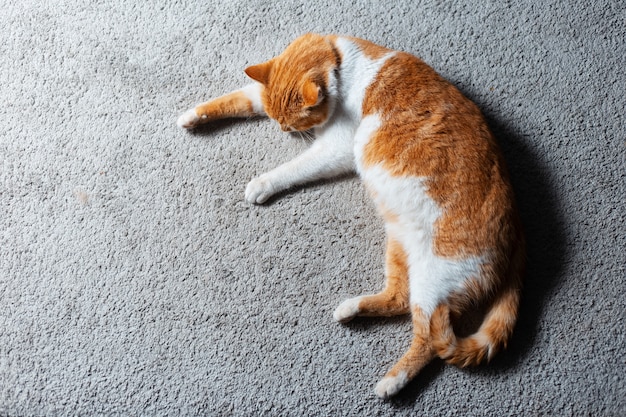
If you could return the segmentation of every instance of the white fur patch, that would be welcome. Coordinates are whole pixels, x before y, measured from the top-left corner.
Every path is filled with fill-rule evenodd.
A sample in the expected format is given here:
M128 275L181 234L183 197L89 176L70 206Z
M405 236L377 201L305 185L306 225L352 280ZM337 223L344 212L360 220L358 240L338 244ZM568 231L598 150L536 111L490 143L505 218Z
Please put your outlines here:
M377 131L381 124L380 117L377 115L370 115L363 118L356 132L354 139L354 152L357 170L362 177L363 169L362 160L364 147L370 139L373 133Z
M351 112L354 119L358 121L362 116L362 105L366 90L373 81L387 59L388 59L396 53L391 52L377 60L371 60L364 55L356 44L348 39L339 37L337 41L337 46L342 55L340 93L342 97L344 106Z
M385 399L395 395L403 388L406 386L409 381L406 372L400 372L397 376L393 377L385 377L379 381L375 388L375 392L378 397Z
M245 192L245 201L251 204L261 204L268 200L275 192L273 187L271 183L268 179L261 176L250 181L247 186Z
M182 128L188 129L193 127L197 125L198 121L200 120L196 113L195 108L188 110L179 117L177 121L177 125Z
M252 102L252 108L254 112L260 115L266 115L264 108L261 97L261 93L263 88L262 84L255 82L244 87L239 90Z
M478 331L475 336L479 345L488 347L487 348L487 357L490 361L495 354L494 346L493 345L491 340L489 336L485 334L481 331Z
M338 322L347 322L357 316L360 311L359 308L359 303L363 297L360 296L348 299L347 299L340 304L335 310L333 314L333 318Z

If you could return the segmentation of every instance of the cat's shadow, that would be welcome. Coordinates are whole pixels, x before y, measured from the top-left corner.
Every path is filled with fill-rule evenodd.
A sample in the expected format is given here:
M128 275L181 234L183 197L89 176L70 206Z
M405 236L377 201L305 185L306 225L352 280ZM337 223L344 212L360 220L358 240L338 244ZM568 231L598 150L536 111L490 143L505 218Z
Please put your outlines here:
M516 135L513 131L490 115L486 115L487 120L501 146L507 162L526 236L527 258L527 266L518 321L514 334L507 350L495 358L489 367L502 370L517 366L521 359L527 355L534 344L538 334L544 307L554 288L563 266L567 245L564 227L566 221L559 210L559 196L555 185L551 184L549 167L542 163L542 158L530 146L528 141Z
M202 124L188 130L189 133L194 136L210 136L220 132L228 129L233 126L237 125L248 124L253 124L257 122L263 118L259 117L250 117L248 118L228 118L216 120L212 121L208 123Z

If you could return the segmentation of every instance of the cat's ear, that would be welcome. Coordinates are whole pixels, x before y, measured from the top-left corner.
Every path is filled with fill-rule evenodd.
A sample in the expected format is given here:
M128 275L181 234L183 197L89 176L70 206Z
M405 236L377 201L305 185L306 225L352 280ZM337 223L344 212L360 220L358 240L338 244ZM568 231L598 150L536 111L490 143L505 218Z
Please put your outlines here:
M315 106L321 102L323 98L322 90L317 84L312 81L308 81L303 84L302 90L302 95L304 106L309 107Z
M245 73L252 79L261 83L267 85L269 79L269 75L272 68L273 62L271 60L264 63L259 64L251 66L245 69Z

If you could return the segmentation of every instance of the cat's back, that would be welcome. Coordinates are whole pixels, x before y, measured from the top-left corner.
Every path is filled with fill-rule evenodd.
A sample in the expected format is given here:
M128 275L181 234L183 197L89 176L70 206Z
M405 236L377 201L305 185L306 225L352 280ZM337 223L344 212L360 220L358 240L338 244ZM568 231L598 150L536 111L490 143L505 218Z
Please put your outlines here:
M492 135L479 109L455 87L417 57L402 51L389 56L365 91L362 106L363 118L372 117L379 120L380 127L370 140L363 156L366 165L385 162L395 175L409 175L428 176L439 173L443 167L423 166L426 161L436 162L445 159L447 163L464 164L477 159L493 159L499 152ZM446 155L451 148L455 148L452 155ZM449 160L454 154L458 157L456 161Z
M355 151L358 170L382 211L401 222L405 213L409 215L420 212L420 218L427 222L434 221L435 251L441 255L456 257L459 253L479 255L492 248L505 245L518 234L513 195L502 155L479 109L455 87L416 56L402 52L384 54L378 71L364 91L362 103L362 127L356 136ZM426 211L414 197L421 193L433 208ZM418 218L413 215L410 221L417 227Z
M455 87L419 58L408 53L392 50L358 38L329 35L328 37L338 48L342 63L344 91L343 99L349 107L358 107L359 119L368 121L373 127L366 147L360 153L362 165L367 166L384 163L393 175L406 175L427 176L438 173L443 167L436 162L463 164L472 161L500 159L498 147L479 109ZM459 160L451 161L445 151L454 148Z

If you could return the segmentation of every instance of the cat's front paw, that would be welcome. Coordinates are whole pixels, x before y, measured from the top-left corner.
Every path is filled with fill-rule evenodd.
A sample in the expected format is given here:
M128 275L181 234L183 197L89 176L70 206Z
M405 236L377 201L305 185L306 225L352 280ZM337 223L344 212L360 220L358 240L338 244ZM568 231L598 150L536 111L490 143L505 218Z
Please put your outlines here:
M272 184L268 179L261 176L250 181L247 186L245 193L245 199L247 203L254 204L261 204L267 201L275 192L275 190Z
M334 311L333 316L334 320L341 323L345 323L351 320L358 315L360 311L359 306L360 301L362 297L355 297L346 300L341 303Z
M179 117L177 121L177 125L182 128L189 129L193 128L197 126L200 119L197 114L194 108L188 110Z

